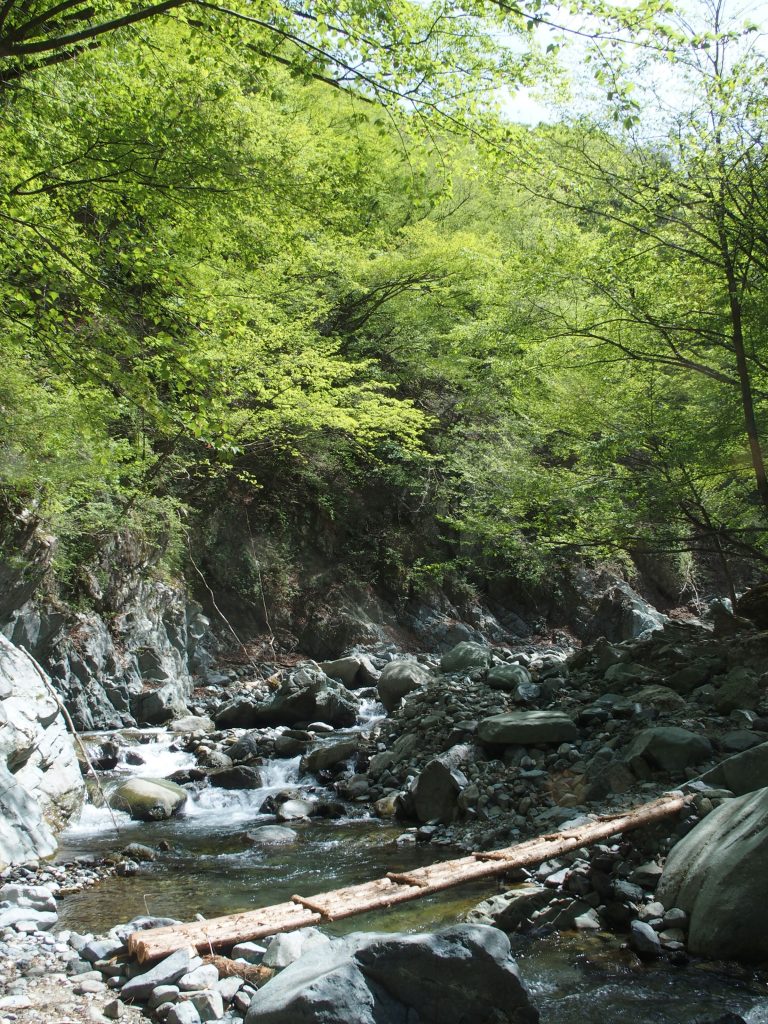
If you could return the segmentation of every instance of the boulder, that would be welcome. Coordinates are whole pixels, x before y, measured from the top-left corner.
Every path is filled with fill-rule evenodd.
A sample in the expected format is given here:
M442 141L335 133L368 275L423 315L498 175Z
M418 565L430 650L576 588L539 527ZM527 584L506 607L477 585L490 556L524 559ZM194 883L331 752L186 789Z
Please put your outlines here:
M500 930L476 925L457 925L437 933L420 935L354 933L304 955L273 978L254 995L245 1019L246 1024L296 1024L321 1021L326 1024L404 1024L408 1019L428 1024L535 1024L540 1018L521 982L507 937Z
M353 689L375 686L380 674L374 667L369 659L363 655L357 655L319 663L319 667L327 676L340 681L348 688Z
M578 739L579 733L577 727L571 718L563 712L534 710L510 712L488 717L479 722L477 735L482 742L489 745L508 745L535 746L541 744L557 744Z
M208 780L212 786L232 790L247 790L260 788L262 784L262 776L258 768L244 765L218 768L208 773Z
M259 755L262 748L263 740L262 734L260 730L253 730L244 734L237 739L231 746L226 749L226 754L230 757L233 762L246 761L252 760Z
M492 925L508 933L530 928L532 915L543 909L551 902L553 895L551 890L533 883L528 883L505 893L493 896L477 905L467 913L467 922L477 924Z
M176 685L170 682L154 690L148 690L135 697L131 705L132 712L139 726L150 726L163 725L177 718L190 718L190 711L180 696Z
M488 671L487 683L491 688L509 692L515 692L518 686L530 685L532 681L531 676L527 669L520 665L514 664L496 665Z
M765 682L757 678L755 674L746 668L739 666L734 668L729 672L716 692L714 698L714 707L721 715L727 715L734 710L745 709L752 710L756 708L765 691Z
M149 821L163 820L169 818L180 810L186 802L187 795L184 789L170 781L147 778L134 778L118 784L108 795L108 804L115 809L126 811L134 820Z
M458 644L442 656L440 662L440 671L444 673L467 672L479 668L487 668L492 664L493 656L489 648L478 643L470 641L466 641Z
M294 830L285 826L275 825L264 825L247 832L247 838L254 843L261 845L284 845L294 843L298 837L298 833Z
M379 699L387 711L392 711L398 707L405 695L426 685L429 675L426 669L413 659L398 659L387 664L383 670L377 684Z
M746 591L737 601L734 610L737 615L747 618L762 630L768 629L768 583L764 583Z
M417 820L422 823L433 822L448 824L456 817L458 809L458 799L462 791L468 784L468 780L458 769L445 764L440 759L432 759L415 778L410 788L410 793Z
M329 679L317 666L305 665L295 670L280 686L271 701L260 704L244 699L225 706L217 715L216 723L219 728L234 725L241 727L292 725L302 722L322 722L337 728L355 725L358 708L357 701L342 683Z
M85 788L72 740L56 701L47 686L48 678L40 673L30 656L0 635L0 869L50 856L56 849L55 835L79 809L83 800Z
M301 774L313 773L330 768L352 757L358 751L358 742L355 738L317 747L302 758L300 769Z
M708 815L672 849L663 872L656 896L668 908L680 908L689 915L688 948L693 954L715 958L762 962L768 960L768 931L765 926L765 895L768 885L768 787L724 802Z
M635 758L640 758L652 769L676 773L702 763L712 757L712 745L706 737L675 726L664 726L645 729L635 737L626 753L626 761L631 767Z
M713 786L723 787L739 796L768 786L768 743L767 741L726 759L702 775L701 780Z

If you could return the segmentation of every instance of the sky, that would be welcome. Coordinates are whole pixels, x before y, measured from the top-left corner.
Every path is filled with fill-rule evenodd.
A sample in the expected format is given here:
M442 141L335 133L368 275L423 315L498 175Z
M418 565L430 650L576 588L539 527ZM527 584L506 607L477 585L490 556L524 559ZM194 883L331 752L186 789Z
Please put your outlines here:
M589 91L590 81L585 75L584 57L586 52L586 41L564 34L559 35L548 27L539 27L536 31L538 41L543 48L557 39L566 39L566 44L560 53L560 60L568 78L579 84L573 90L573 98L566 108L571 112L578 112L580 108L587 109L584 100ZM511 120L526 124L557 121L564 111L563 106L542 89L519 88L503 97L502 102L504 112ZM768 54L768 0L723 0L723 6L726 16L737 24L752 21L761 27L757 43ZM658 70L655 85L659 86L662 97L666 92L671 103L677 88L671 68L667 73L667 82L658 81ZM690 19L694 19L704 6L702 0L689 0L686 4L690 11ZM577 27L577 19L565 14L562 20L567 29ZM629 53L637 48L628 46Z

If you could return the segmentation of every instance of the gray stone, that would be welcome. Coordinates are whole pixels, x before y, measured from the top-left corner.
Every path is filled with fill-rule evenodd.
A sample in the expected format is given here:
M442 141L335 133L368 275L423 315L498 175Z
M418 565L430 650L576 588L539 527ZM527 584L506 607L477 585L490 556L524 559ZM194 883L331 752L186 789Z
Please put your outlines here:
M492 664L493 656L489 647L470 641L466 641L456 645L441 657L440 664L440 671L444 673L467 672L477 668L487 668Z
M440 759L432 759L415 778L410 789L417 820L423 823L435 821L448 825L457 814L459 796L468 783L467 778L457 769L445 764Z
M634 758L642 758L651 768L667 772L679 772L701 763L712 757L712 746L706 737L675 726L663 726L644 730L634 738L626 753L626 760L631 766Z
M163 725L175 718L189 718L189 710L180 696L176 685L171 681L155 690L147 691L136 697L132 703L131 708L138 725L143 726ZM142 667L141 658L139 668L145 678L151 678L155 673L146 661ZM159 661L155 652L151 654L153 662ZM148 676L147 671L153 674Z
M523 666L515 664L496 665L488 671L487 683L491 688L514 693L519 685L530 685L532 681L530 673Z
M199 733L208 733L214 731L215 727L214 722L206 716L197 716L191 715L172 721L169 726L170 731L177 734L184 735Z
M183 976L203 963L192 948L185 948L177 951L153 966L147 971L127 981L120 993L122 999L146 999L158 986L172 985Z
M247 834L248 839L256 843L266 845L283 845L293 843L298 839L298 833L294 830L287 827L276 825L264 825L250 831Z
M711 785L724 787L737 795L742 795L768 786L768 741L724 760L701 776L701 780Z
M232 959L243 959L250 963L260 963L266 951L266 947L254 942L243 942L234 946L231 953Z
M357 655L320 663L319 666L329 677L340 680L347 688L354 689L376 685L379 674L369 659L363 655Z
M205 991L193 995L190 1000L195 1007L199 1015L201 1022L213 1021L219 1019L222 1015L224 1011L224 1001L220 992L216 991Z
M652 959L657 958L661 955L661 943L655 930L648 924L639 920L633 920L630 926L630 937L629 942L630 946L640 957Z
M278 807L276 814L277 820L281 822L299 820L310 817L317 807L314 801L297 798L287 800Z
M303 757L300 768L301 774L312 774L329 768L352 757L358 751L358 743L357 739L352 739L318 746Z
M208 773L208 780L212 786L232 790L247 790L260 788L262 784L262 776L258 768L244 765L218 768Z
M506 935L497 929L473 925L459 925L434 934L418 935L357 933L334 941L329 947L309 953L266 983L255 995L246 1016L246 1024L298 1024L321 1021L325 1024L400 1024L410 1020L433 1024L535 1024L539 1018L520 980Z
M115 809L127 811L134 820L147 821L163 820L171 817L183 807L187 799L187 794L183 788L167 780L147 778L134 778L118 784L108 795L109 805Z
M232 1002L235 996L244 984L244 980L236 975L232 975L223 978L216 984L215 989L221 996L225 1004Z
M263 966L275 968L285 968L306 954L312 951L323 950L330 946L331 940L317 929L309 927L288 933L278 934L272 938L262 959Z
M201 1019L197 1009L192 1001L187 1001L173 1005L165 1018L166 1024L201 1024Z
M693 954L716 958L761 962L768 959L768 931L765 927L765 894L768 889L768 789L762 789L724 802L692 829L670 852L656 896L668 908L680 908L690 916L688 948Z
M413 659L398 659L387 664L383 670L377 684L379 699L387 711L392 711L399 706L403 697L409 693L422 688L426 686L429 676L427 670Z
M164 1003L177 1001L180 991L179 986L168 984L163 984L155 987L149 995L148 1004L148 1009L153 1010Z
M515 711L489 717L479 721L477 737L484 743L491 745L508 745L535 746L541 744L557 744L578 739L579 733L575 723L565 713L557 711Z
M533 915L548 905L552 898L552 893L541 886L529 883L503 894L499 894L483 901L468 912L466 920L470 923L495 926L508 933L526 929L530 925Z
M218 969L213 964L203 964L179 978L177 984L181 992L189 992L208 988L214 985L219 979Z
M298 667L281 684L271 701L259 705L248 698L240 698L222 708L216 717L216 725L220 728L231 726L245 727L291 725L310 722L321 722L337 728L355 725L358 706L357 700L343 684L327 677L313 662Z

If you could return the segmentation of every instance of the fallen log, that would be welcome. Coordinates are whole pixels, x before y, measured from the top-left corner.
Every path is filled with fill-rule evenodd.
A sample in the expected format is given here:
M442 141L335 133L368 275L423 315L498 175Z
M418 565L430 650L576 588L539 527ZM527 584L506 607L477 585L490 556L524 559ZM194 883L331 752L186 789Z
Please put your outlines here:
M358 914L386 908L466 883L502 875L514 869L535 864L679 813L693 797L674 792L618 815L599 817L583 825L542 836L499 850L476 853L403 873L390 872L386 877L308 897L296 895L285 903L208 920L135 932L128 939L128 950L141 962L158 959L186 946L208 951L286 931L337 920Z

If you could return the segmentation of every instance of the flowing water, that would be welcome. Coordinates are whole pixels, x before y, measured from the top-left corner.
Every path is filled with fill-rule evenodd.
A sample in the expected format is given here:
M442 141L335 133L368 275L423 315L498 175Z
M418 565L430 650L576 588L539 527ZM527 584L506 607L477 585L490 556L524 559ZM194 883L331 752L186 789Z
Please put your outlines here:
M309 895L455 856L457 851L428 844L396 843L403 828L369 818L363 810L344 819L291 823L298 836L290 845L266 846L249 839L250 831L275 819L259 811L267 797L285 789L318 790L313 779L299 779L299 758L273 760L261 767L263 786L255 791L233 791L204 787L190 797L182 814L172 820L150 823L133 822L124 814L88 804L80 820L61 837L59 858L110 854L135 841L155 848L164 839L169 849L155 861L142 864L135 876L110 878L92 888L62 900L59 924L81 931L104 932L117 923L145 913L191 920L198 914L209 917L284 901L294 894ZM542 1013L542 1024L624 1024L630 1016L633 1024L685 1024L713 1020L728 1010L744 1015L749 1024L768 1024L767 987L748 972L726 973L704 963L682 969L664 965L637 966L614 937L553 935L543 939L514 941L521 973ZM391 909L338 922L327 930L336 933L357 930L429 930L452 922L493 891L491 883L477 883ZM164 777L195 764L194 756L172 749L174 737L161 730L125 733L138 765L122 761L105 778L107 784L130 774ZM369 731L382 716L381 706L368 702L357 725L344 733Z

